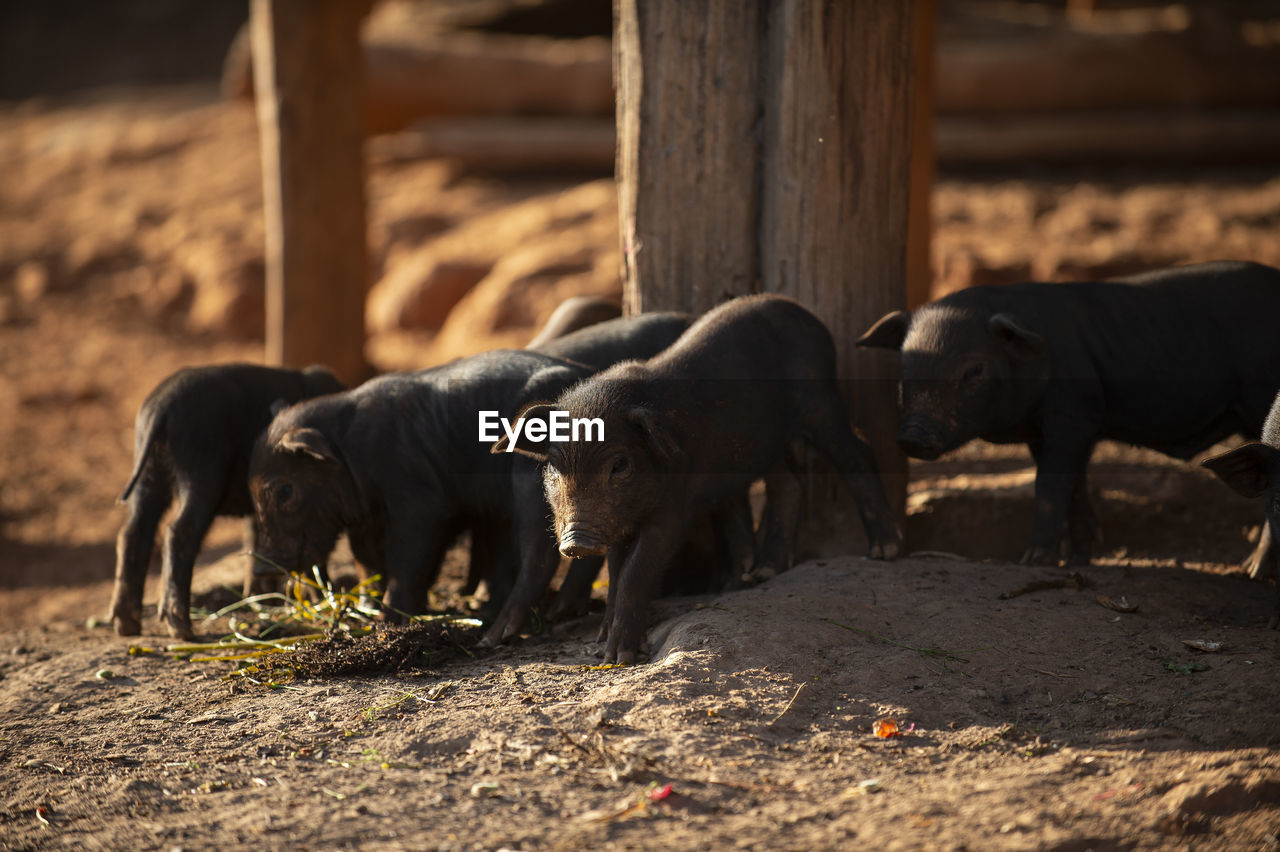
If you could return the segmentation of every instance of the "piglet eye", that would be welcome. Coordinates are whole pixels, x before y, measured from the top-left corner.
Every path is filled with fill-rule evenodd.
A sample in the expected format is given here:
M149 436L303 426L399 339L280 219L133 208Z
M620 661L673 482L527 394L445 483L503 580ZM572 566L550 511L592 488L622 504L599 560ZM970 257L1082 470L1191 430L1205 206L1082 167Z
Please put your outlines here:
M974 382L984 376L986 371L984 363L978 362L968 367L962 375L962 381L968 383Z
M280 486L277 490L277 498L280 503L285 503L291 499L294 493L294 490L291 484L285 483Z
M628 456L622 455L616 458L612 464L610 472L612 476L619 476L628 472L631 468L631 462Z

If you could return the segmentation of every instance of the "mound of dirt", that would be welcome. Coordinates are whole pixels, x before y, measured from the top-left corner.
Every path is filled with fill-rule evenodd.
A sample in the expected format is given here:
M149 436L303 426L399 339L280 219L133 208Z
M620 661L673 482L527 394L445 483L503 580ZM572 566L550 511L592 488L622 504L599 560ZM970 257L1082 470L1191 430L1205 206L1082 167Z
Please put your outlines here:
M1164 567L1087 568L1090 590L1052 589L1000 601L1000 593L1062 572L1004 564L909 559L890 564L842 558L803 565L755 589L709 598L664 601L658 608L651 664L600 669L592 617L475 662L462 657L424 673L304 679L275 690L222 676L228 666L128 653L128 641L70 625L8 634L0 669L0 753L10 768L0 807L7 840L16 848L204 848L219 846L493 849L670 848L1263 849L1280 813L1280 717L1272 697L1279 667L1276 633L1264 628L1270 605L1253 581ZM888 715L898 720L903 736L879 740L871 723ZM1100 593L1138 605L1130 615L1098 605ZM1208 655L1183 644L1196 639L1222 643Z

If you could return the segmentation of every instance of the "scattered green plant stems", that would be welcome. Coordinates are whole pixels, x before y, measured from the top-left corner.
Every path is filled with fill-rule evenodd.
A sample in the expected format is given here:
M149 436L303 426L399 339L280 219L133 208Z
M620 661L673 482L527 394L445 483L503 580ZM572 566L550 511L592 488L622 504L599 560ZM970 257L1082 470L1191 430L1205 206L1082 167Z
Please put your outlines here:
M265 649L286 649L286 646L300 642L313 641L325 638L326 634L322 633L313 633L287 637L269 641L249 638L237 633L233 641L222 641L210 643L196 643L168 646L167 651L178 653L191 653L203 651Z
M386 606L369 604L381 579L377 576L367 578L348 591L338 591L313 568L311 576L289 571L290 584L285 593L273 592L250 596L208 614L206 619L230 618L231 633L217 641L174 644L164 649L178 659L199 663L226 662L237 664L227 677L239 677L247 682L275 689L288 688L279 679L297 677L298 673L289 661L278 655L299 651L305 645L321 640L358 639L374 633L377 618L392 612ZM415 624L437 625L443 628L473 628L481 626L480 620L460 615L439 613L413 616L402 614L406 621ZM453 646L472 657L471 650L455 640ZM131 653L154 653L150 648L131 649ZM279 635L301 629L301 635ZM414 693L409 693L399 700L405 700Z

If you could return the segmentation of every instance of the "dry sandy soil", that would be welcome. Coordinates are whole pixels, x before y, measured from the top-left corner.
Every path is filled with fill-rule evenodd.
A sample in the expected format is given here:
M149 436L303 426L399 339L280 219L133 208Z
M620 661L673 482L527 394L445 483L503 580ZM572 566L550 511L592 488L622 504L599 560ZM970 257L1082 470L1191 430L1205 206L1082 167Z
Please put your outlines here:
M261 345L193 320L205 280L243 279L261 253L261 217L251 116L186 94L81 106L25 105L0 115L0 520L0 849L332 849L833 848L904 849L1271 849L1280 844L1279 634L1264 629L1274 590L1235 571L1260 508L1233 497L1197 467L1121 447L1100 447L1094 473L1105 545L1083 588L1044 588L1003 601L998 595L1068 572L1012 565L1030 521L1030 460L1019 450L978 446L913 470L908 546L970 558L914 557L887 564L827 553L752 591L663 602L655 616L649 664L600 671L593 615L479 659L406 674L300 680L278 690L226 678L230 665L128 655L129 642L86 620L105 612L120 510L113 500L129 473L135 408L158 379L185 364L261 357ZM936 193L938 288L1035 274L1054 277L1228 256L1280 264L1280 176L1272 172L1205 175L943 180ZM451 238L477 217L563 195L567 181L496 182L430 162L381 165L372 173L372 239L379 275ZM502 328L476 327L467 347L521 341L560 295L544 270L567 269L595 286L615 244L571 245L612 213L605 209L539 231L545 256L505 281L548 285ZM240 572L238 524L218 524L196 578L202 604L220 603ZM381 367L426 364L455 353L445 329L379 336L370 350ZM870 723L887 714L912 730L895 740L873 738ZM1123 597L1138 610L1123 615L1097 602ZM1224 643L1211 655L1183 644L1196 638ZM209 639L228 631L225 619L197 627ZM563 237L569 262L556 265L550 246ZM448 582L459 583L461 555L454 554Z

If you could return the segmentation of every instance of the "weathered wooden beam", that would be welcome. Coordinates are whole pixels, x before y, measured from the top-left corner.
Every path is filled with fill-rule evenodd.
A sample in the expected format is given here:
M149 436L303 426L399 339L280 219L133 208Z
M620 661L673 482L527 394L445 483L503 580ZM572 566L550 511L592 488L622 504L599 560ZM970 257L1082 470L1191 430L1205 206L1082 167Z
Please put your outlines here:
M452 33L437 39L409 45L367 41L363 47L366 129L369 134L391 133L404 129L423 117L544 115L557 116L611 116L615 110L609 42L599 38L571 40L486 35L475 33ZM224 63L222 86L225 97L253 98L251 53L243 37L236 37Z
M1223 40L1198 38L1196 33L1153 32L1137 34L1100 34L1058 28L1017 38L1005 37L953 39L940 43L938 54L937 106L940 113L1011 112L1125 108L1280 107L1280 48L1248 44L1239 38Z
M934 161L951 166L1041 163L1187 163L1276 162L1280 157L1280 110L1211 110L1192 112L1157 110L1127 113L1088 111L1053 114L978 114L931 117L918 104L927 98L927 86L916 85L913 111L908 250L908 304L915 307L928 299L930 230L929 203ZM369 156L376 162L398 162L434 157L450 158L465 168L505 173L565 170L606 173L614 168L616 137L613 119L456 117L426 120L403 132L370 140Z
M1265 162L1274 163L1280 160L1280 110L1221 110L1186 112L1171 110L1122 111L1090 110L1037 115L990 114L940 117L935 128L940 160L953 165L1106 163Z
M370 140L370 156L374 162L393 162L435 157L452 159L464 168L503 173L521 173L545 171L578 171L606 174L613 172L616 153L615 125L612 119L537 117L454 117L420 121L404 131Z
M355 384L366 376L363 315L368 276L363 151L362 64L358 32L368 4L362 0L252 0L251 25L263 169L267 267L266 348L269 363L297 366L313 363L328 363L343 381Z

